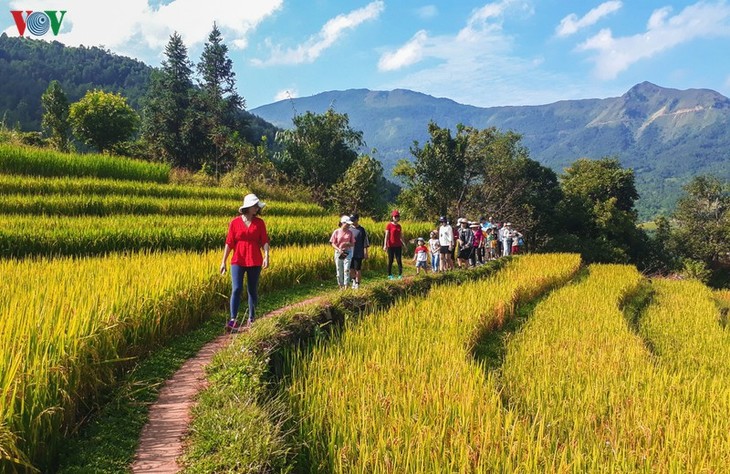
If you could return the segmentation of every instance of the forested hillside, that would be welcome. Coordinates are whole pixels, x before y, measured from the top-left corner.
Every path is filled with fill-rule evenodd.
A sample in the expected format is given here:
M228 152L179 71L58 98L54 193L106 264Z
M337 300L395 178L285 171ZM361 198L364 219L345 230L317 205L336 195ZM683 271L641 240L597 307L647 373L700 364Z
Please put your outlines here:
M136 111L140 111L154 69L140 61L126 57L98 47L68 47L57 41L50 42L23 38L10 37L3 33L0 37L0 76L2 84L0 91L0 120L9 128L18 127L25 131L40 131L42 114L41 97L52 79L58 81L70 102L78 101L88 90L97 89L122 94ZM276 128L260 118L244 112L244 118L248 125L244 138L256 144L263 134L272 139Z
M56 41L50 42L9 37L3 33L0 37L0 75L3 84L0 96L0 110L4 115L5 124L11 128L17 124L24 130L40 130L42 113L41 96L52 79L58 80L70 101L78 101L89 89L98 88L111 92L118 92L125 96L132 107L139 110L151 73L153 69L140 61L117 55L98 47L67 47Z

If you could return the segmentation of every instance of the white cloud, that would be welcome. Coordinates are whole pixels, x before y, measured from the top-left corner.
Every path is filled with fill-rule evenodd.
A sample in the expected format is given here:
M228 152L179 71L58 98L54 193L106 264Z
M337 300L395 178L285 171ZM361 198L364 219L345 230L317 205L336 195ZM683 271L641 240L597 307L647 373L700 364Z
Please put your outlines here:
M647 23L647 32L625 37L614 37L610 29L604 29L578 46L577 51L595 52L591 59L595 64L595 75L602 79L612 79L638 61L649 58L684 43L700 38L723 36L730 36L730 7L722 1L713 4L700 2L687 7L675 16L670 16L671 12L667 7L654 11Z
M591 10L584 16L580 18L574 13L564 17L556 28L556 34L561 37L568 36L573 34L586 27L596 24L603 17L618 10L622 7L622 1L612 0L603 3L597 7Z
M417 9L416 12L417 16L424 20L428 20L434 18L438 16L438 8L434 5L426 5Z
M377 87L385 89L402 88L413 89L439 97L448 97L459 102L483 106L532 104L567 98L565 93L575 94L583 86L571 84L564 78L540 70L543 58L516 58L512 51L515 40L503 31L504 17L518 13L532 14L529 4L521 1L506 0L487 4L473 12L465 21L465 27L448 35L431 35L421 30L402 46L382 54L379 63L379 70L389 73L389 78ZM413 71L401 76L393 72L410 65ZM553 85L557 83L566 85L556 90Z
M297 47L284 49L279 46L270 46L273 50L269 59L265 60L253 59L253 64L260 66L269 65L310 63L314 61L321 55L323 51L332 46L343 36L345 32L354 28L367 21L375 19L383 12L385 5L382 0L377 0L360 9L354 10L347 14L340 15L327 21L318 33Z
M387 71L396 70L409 65L419 62L424 56L424 49L428 40L428 35L423 29L414 35L414 37L396 51L384 53L379 60L378 67L381 71Z
M299 95L297 90L293 88L288 88L290 89L281 90L275 94L274 99L274 101L278 101L290 99L298 97Z
M196 0L174 0L158 7L151 6L148 0L127 0L119 5L91 0L11 0L9 9L36 10L67 10L58 36L53 38L67 45L102 45L119 53L137 56L148 54L158 55L174 31L180 33L188 49L205 42L214 22L220 27L226 40L238 48L246 47L246 36L263 20L281 7L283 0L260 0L249 2L243 9L239 0L208 0L203 4ZM18 35L17 28L13 25L4 31L10 35ZM52 39L47 33L44 39Z
M518 3L512 0L503 0L499 2L487 4L473 12L467 20L466 26L453 36L446 35L430 37L425 30L419 31L405 44L393 51L386 51L381 55L378 65L380 71L394 71L417 63L429 58L445 61L457 61L463 57L470 57L495 48L504 48L507 42L502 30L501 17L507 8Z

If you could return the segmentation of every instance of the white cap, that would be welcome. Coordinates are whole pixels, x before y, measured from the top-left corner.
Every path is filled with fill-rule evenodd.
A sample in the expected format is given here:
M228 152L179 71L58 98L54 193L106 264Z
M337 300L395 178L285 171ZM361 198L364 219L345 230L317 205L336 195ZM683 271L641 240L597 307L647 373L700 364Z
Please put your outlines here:
M341 224L345 223L350 224L352 224L352 222L349 216L347 215L342 215L340 221Z
M254 194L247 194L244 198L242 206L239 208L239 212L241 212L245 209L256 205L260 208L264 208L266 205L265 203L260 201L258 197Z

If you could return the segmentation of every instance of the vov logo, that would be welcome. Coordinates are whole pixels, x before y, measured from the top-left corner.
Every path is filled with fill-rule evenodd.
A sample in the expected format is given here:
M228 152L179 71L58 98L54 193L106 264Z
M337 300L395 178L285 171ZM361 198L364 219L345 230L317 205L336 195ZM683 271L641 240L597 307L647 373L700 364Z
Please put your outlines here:
M26 28L33 36L44 36L50 29L56 37L57 36L62 22L67 11L57 11L53 10L39 11L33 11L29 10L23 11L19 10L17 11L10 11L13 17L20 36L25 34ZM60 12L60 19L58 15ZM25 12L25 18L23 15Z

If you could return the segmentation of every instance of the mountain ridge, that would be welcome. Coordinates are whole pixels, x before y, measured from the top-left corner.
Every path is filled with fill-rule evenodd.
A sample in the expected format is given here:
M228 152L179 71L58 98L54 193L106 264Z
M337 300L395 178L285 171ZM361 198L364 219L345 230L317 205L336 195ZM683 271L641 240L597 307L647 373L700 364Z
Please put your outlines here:
M367 147L376 149L388 175L399 158L410 158L409 146L415 141L423 143L428 140L427 123L432 120L442 127L454 129L459 123L480 128L495 127L520 133L532 157L559 173L577 159L583 157L617 156L623 165L634 169L641 198L639 206L643 218L670 211L681 191L681 185L697 174L712 173L730 180L730 135L726 133L730 120L730 99L711 89L670 89L645 81L634 86L619 97L564 100L544 105L479 107L406 89L387 91L356 89L322 92L313 96L289 99L251 109L252 113L281 128L291 128L293 114L308 111L322 113L330 107L341 113L347 113L352 127L363 132Z

